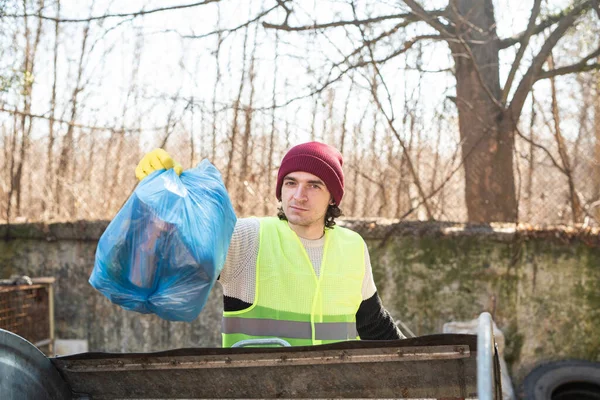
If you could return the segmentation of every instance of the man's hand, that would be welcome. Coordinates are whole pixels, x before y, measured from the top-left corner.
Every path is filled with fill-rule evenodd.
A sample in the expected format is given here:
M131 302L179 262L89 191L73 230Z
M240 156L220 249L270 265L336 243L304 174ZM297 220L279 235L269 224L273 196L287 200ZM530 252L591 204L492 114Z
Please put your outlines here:
M153 172L157 170L173 168L178 175L182 174L183 169L181 165L173 160L169 154L163 149L158 148L146 154L145 154L135 169L136 176L140 181Z

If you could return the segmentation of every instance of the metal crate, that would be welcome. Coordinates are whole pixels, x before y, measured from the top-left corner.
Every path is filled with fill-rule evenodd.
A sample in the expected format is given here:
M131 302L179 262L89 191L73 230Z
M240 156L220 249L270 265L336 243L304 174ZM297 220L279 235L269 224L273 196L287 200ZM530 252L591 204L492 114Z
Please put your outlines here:
M13 332L26 339L47 354L52 354L54 345L54 315L53 288L54 278L35 278L30 280L33 284L0 285L0 328Z

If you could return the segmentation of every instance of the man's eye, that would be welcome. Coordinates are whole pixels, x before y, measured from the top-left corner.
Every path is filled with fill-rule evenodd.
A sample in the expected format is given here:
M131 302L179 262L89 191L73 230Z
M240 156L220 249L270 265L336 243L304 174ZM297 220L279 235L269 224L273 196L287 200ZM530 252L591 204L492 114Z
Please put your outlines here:
M316 184L311 186L314 188L312 189L321 189L321 186Z

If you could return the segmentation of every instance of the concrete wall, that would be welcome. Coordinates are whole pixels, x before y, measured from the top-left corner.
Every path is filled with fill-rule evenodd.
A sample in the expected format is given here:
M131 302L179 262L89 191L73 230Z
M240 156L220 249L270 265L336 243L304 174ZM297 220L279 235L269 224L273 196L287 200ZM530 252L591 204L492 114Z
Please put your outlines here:
M374 221L344 221L346 225L360 232L369 244L376 283L385 305L395 318L400 319L417 335L441 332L444 322L474 319L483 311L489 311L506 337L505 356L515 382L520 382L533 365L543 360L566 358L579 358L600 361L600 238L598 231L558 229L535 230L510 226L466 226L448 223L392 223ZM89 351L126 352L143 352L185 347L220 346L221 289L217 285L200 317L191 324L167 322L153 316L127 312L112 304L87 283L93 266L96 243L107 224L107 221L47 224L0 225L0 278L7 278L12 274L56 277L56 336L61 339L88 339Z

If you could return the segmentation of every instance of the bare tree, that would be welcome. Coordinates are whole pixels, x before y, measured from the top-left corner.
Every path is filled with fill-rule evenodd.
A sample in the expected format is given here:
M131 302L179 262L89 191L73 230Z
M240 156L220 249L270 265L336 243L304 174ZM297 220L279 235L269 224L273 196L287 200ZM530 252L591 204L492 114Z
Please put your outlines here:
M537 113L536 112L536 100L534 90L532 90L532 96L530 116L529 131L530 140L528 148L529 149L528 156L528 167L526 177L525 190L526 212L527 217L531 220L533 209L532 208L534 192L533 188L534 184L534 176L536 159L535 156L535 148L534 144L536 140L535 130Z
M273 78L272 105L271 116L271 122L268 147L265 151L267 160L265 164L266 166L266 175L267 179L266 186L268 190L273 187L272 183L273 179L273 162L276 131L276 115L277 93L278 60L279 56L279 36L277 31L275 35L273 69L274 67ZM263 208L263 215L268 215L269 208L269 204L265 198Z
M14 190L14 173L16 160L17 142L18 132L17 128L18 124L17 120L18 114L14 112L13 117L13 126L11 134L9 139L8 136L6 142L10 142L6 156L7 164L9 164L11 168L7 168L8 172L7 178L8 182L9 189L7 195L6 215L6 219L7 223L11 222L12 201L12 197ZM10 159L10 162L7 161Z
M369 215L371 210L370 208L373 204L372 199L373 199L372 188L372 184L376 181L368 175L373 172L374 172L372 167L374 163L367 161L367 164L371 166L368 170L369 174L362 172L362 168L365 165L361 165L361 171L360 175L365 182L363 191L364 198L370 201L364 201L362 212L363 215ZM376 109L372 111L372 117L373 121L370 134L369 147L369 151L366 158L368 160L374 160L377 156L376 143L377 137L376 137L379 126L378 117L379 113ZM377 85L376 81L373 85Z
M245 116L244 134L242 140L240 173L239 175L241 183L238 187L238 194L236 207L239 214L242 214L246 208L246 203L247 193L249 189L249 164L253 118L254 108L255 85L256 71L256 52L258 45L258 41L257 34L259 25L255 25L254 37L254 41L248 73L250 90L248 102L244 112Z
M316 127L316 121L318 113L319 107L319 102L320 98L317 94L316 96L314 96L312 111L312 118L311 127L310 140L314 142L317 138Z
M214 50L216 76L213 88L212 103L212 130L211 134L212 148L211 159L213 163L216 162L217 134L217 123L218 113L216 105L217 99L217 93L221 78L220 58L221 48L223 41L223 35L220 29L220 19L221 17L220 8L217 4L217 42L215 52Z
M592 198L594 199L594 214L597 221L600 221L600 72L595 73L594 113L594 133L595 137L594 160L595 168L593 169L594 173L594 178L592 183L594 187ZM598 63L600 63L600 55L598 58Z
M24 18L24 33L25 47L23 64L22 69L23 79L22 97L23 95L23 112L21 116L20 127L20 131L21 139L19 147L19 157L15 165L14 176L11 169L11 183L8 198L8 208L10 216L11 200L13 193L16 195L16 214L20 216L22 201L22 191L23 172L27 159L33 121L30 115L32 102L33 82L36 55L41 36L42 28L41 19L38 20L34 38L31 37L31 33L29 25L29 20L26 15ZM43 0L39 0L37 5L39 14L44 6ZM26 14L27 6L27 1L23 0L23 7Z
M355 83L353 75L351 75L351 81L348 93L345 99L344 105L343 118L341 124L341 136L339 140L340 142L339 147L342 154L344 153L344 150L347 133L347 123L349 108L350 100L352 96Z
M358 196L359 175L359 171L360 165L362 160L358 157L359 152L355 151L353 154L352 165L351 172L352 170L352 186L355 191L353 195L350 210L350 215L356 216L357 215L359 195ZM360 123L354 126L352 138L353 142L353 147L358 150L359 144L359 137L361 130L361 125ZM362 191L359 193L363 194Z
M57 168L55 175L55 188L54 192L55 196L55 207L65 207L70 215L74 214L75 205L72 193L63 193L64 187L69 185L67 181L70 169L76 167L73 165L74 147L74 134L75 122L77 118L79 109L79 96L82 90L84 67L84 62L87 52L87 44L90 28L90 21L83 27L81 48L74 87L71 95L70 106L70 118L66 133L63 139L62 147ZM73 189L68 187L67 192Z
M181 88L180 87L173 100L171 102L171 107L167 116L167 120L164 129L164 134L162 139L158 147L161 148L165 148L169 140L175 131L175 129L180 120L176 118L177 107L177 103L179 99L180 95Z
M49 203L54 197L53 186L53 179L52 175L54 172L53 154L54 150L55 138L54 130L55 126L55 119L57 95L58 73L59 34L60 30L58 19L60 16L61 2L58 0L56 2L56 16L57 20L54 24L54 36L53 59L53 74L51 94L50 105L50 112L48 122L48 142L46 155L47 159L46 164L46 171L44 197L42 195L42 211L45 212L50 208Z
M228 189L231 189L231 181L233 170L233 164L236 151L236 146L239 129L239 115L241 107L241 101L246 81L247 44L249 35L248 28L246 26L243 40L242 59L242 67L239 87L236 99L233 104L233 114L230 138L230 144L225 177L225 184Z
M323 105L324 109L323 123L322 132L322 140L326 142L335 143L334 138L335 134L334 111L335 95L335 91L330 87L326 92L326 97Z
M331 84L352 69L385 62L405 52L418 41L446 41L454 59L459 126L465 173L465 197L469 220L474 222L513 221L517 220L517 204L513 166L514 137L525 102L535 82L546 78L600 68L599 64L590 63L600 52L600 47L571 65L545 70L544 66L550 53L574 25L598 6L598 0L579 0L556 14L540 18L541 0L534 0L527 29L516 37L501 39L496 34L496 22L492 0L451 0L445 9L428 11L416 0L403 0L410 12L347 20L342 20L298 26L289 25L287 16L282 24L264 23L267 28L298 32L351 27L375 26L386 21L399 21L394 28L377 36L370 37L344 57L345 68L335 65L341 72L325 84ZM393 34L406 34L401 28L417 22L424 22L437 33L415 36L407 41L399 38L397 43L405 43L384 56L372 57L367 53L380 41L389 41ZM531 39L546 30L551 32L527 66L520 80L518 72ZM499 51L519 45L505 84L501 84L499 74ZM293 12L289 1L284 6L287 15ZM351 7L356 7L352 0Z
M560 123L561 122L559 112L557 98L557 94L555 78L551 76L550 80L551 86L551 93L552 99L551 104L553 121L554 125L553 128L559 155L562 163L562 171L567 179L569 192L569 197L571 209L572 222L575 223L580 222L582 212L580 200L576 190L573 176L572 163L567 150L567 145L563 135ZM548 64L550 68L554 68L554 60L552 54L550 54Z
M133 56L129 86L124 102L121 118L121 129L117 130L112 129L107 148L106 155L104 183L103 187L107 188L107 193L105 205L106 212L112 208L115 201L115 195L120 182L119 175L122 171L122 165L126 142L125 142L127 118L128 112L131 106L131 99L135 97L135 93L137 89L137 82L143 45L143 36L138 34L134 45ZM116 149L113 155L113 145Z

